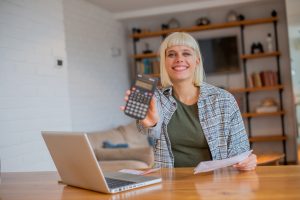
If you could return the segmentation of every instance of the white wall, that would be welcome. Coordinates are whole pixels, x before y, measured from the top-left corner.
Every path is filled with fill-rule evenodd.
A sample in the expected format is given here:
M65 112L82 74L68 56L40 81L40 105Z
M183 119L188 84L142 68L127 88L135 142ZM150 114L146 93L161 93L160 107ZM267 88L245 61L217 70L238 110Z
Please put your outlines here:
M142 18L137 19L123 20L127 27L127 32L131 33L131 28L135 27L143 29L147 28L153 31L160 30L161 23L167 23L171 18L175 17L180 23L182 27L189 27L194 26L197 19L204 16L208 17L212 23L221 23L226 21L226 17L230 10L235 10L239 14L243 14L247 19L266 18L271 17L271 12L274 8L277 11L279 19L278 26L279 47L282 55L280 61L282 76L282 80L285 86L283 94L284 108L286 112L285 121L285 130L288 137L288 144L287 159L290 161L296 161L296 146L295 138L296 134L295 125L293 101L293 94L291 81L290 68L288 45L288 37L286 25L286 18L284 1L278 0L266 0L264 1L245 4L194 11ZM266 118L252 118L252 124L253 136L266 135L275 135L281 133L281 125L279 116ZM249 53L252 42L261 41L266 50L266 36L269 31L274 36L272 24L261 24L263 25L245 26L245 43L246 53ZM206 81L215 85L230 88L239 88L244 85L243 76L243 70L239 73L224 75L208 75ZM276 60L274 56L270 58L256 59L247 61L247 66L248 74L254 71L258 71L270 69L276 70ZM240 28L228 28L230 29L213 30L190 33L196 38L203 38L218 37L226 35L236 35L240 37ZM272 91L268 92L259 92L250 94L251 112L261 103L262 99L269 97L274 97L279 103L279 99L277 91ZM267 152L282 152L282 143L271 142L269 143L257 143L254 145L256 153ZM155 38L143 39L138 42L137 50L139 54L143 51L145 42L150 43L150 49L157 51L162 38ZM128 43L130 53L132 53L132 43L130 40Z
M296 0L286 0L287 19L288 21L289 41L290 47L291 61L293 72L293 79L294 89L296 93L296 94L300 95L300 55L299 57L300 49L300 14L299 9L300 5L300 1Z
M124 91L129 87L129 82L127 66L127 55L124 44L125 36L121 24L112 19L111 15L107 12L90 4L83 0L28 0L24 1L14 0L0 0L0 152L2 171L27 171L54 170L55 168L40 134L41 130L79 130L84 131L101 130L129 122L129 118L124 116L118 107L123 104ZM120 49L121 55L113 57L111 53L111 47ZM61 68L56 67L56 58L63 59L65 65Z
M9 0L0 0L0 153L2 168L3 171L26 171L52 169L53 167L44 143L41 138L40 131L53 129L58 130L71 130L70 111L68 89L68 73L66 64L60 69L55 67L55 58L58 56L66 60L62 5L61 0L44 1L27 0L29 1Z
M290 54L292 71L293 88L295 96L296 108L297 112L298 128L298 134L300 134L300 55L300 14L299 10L300 6L300 1L296 0L286 0L286 6L287 14L288 26Z
M130 120L120 111L119 106L125 104L123 100L125 92L129 87L129 74L125 41L127 37L124 32L124 28L121 23L112 19L112 15L108 12L83 0L64 0L66 46L68 57L71 114L73 130L87 130L87 131L107 129L122 124L126 123ZM112 48L120 51L120 55L113 55Z

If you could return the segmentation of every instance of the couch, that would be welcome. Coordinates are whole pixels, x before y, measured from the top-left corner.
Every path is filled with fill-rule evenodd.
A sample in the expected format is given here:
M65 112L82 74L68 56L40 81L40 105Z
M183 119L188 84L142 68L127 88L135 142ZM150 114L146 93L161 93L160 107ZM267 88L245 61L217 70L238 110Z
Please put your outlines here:
M135 122L133 122L127 125L123 125L106 131L90 132L88 133L88 137L91 144L95 153L97 159L102 169L109 171L117 171L121 169L137 169L148 168L152 166L154 162L154 156L153 151L150 140L147 136L142 134L138 132ZM104 148L103 145L107 143L113 144L112 148ZM126 148L115 148L119 146L129 146Z

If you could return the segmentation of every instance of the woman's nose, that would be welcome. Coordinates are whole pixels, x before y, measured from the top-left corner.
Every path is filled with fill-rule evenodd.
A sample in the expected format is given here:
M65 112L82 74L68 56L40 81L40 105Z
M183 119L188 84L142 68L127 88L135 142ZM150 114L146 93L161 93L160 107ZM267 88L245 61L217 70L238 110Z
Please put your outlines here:
M176 58L176 62L183 62L182 56L178 55Z

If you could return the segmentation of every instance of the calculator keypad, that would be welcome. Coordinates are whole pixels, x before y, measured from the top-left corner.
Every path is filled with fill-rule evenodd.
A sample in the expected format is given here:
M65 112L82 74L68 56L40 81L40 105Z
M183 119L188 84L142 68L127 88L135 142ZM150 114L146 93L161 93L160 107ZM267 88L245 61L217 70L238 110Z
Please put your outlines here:
M142 91L134 87L131 89L131 93L127 102L124 113L125 112L128 115L137 119L144 119L146 116L148 110L149 104L153 94L150 92L148 92Z

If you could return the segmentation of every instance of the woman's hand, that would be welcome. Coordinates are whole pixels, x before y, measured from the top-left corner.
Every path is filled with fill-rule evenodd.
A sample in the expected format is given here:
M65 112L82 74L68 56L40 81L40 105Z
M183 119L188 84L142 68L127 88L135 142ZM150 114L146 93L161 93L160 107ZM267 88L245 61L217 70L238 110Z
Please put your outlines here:
M233 167L239 170L244 171L254 170L256 168L257 164L257 156L255 154L251 154L251 155L241 162L237 164L233 165Z
M149 108L146 116L145 119L141 120L140 119L140 124L144 126L146 128L152 127L156 125L159 120L159 117L158 112L156 106L156 101L154 96L153 96L150 102ZM127 90L125 96L124 100L127 102L130 94L130 90ZM125 106L121 106L121 110L123 110L124 112Z

